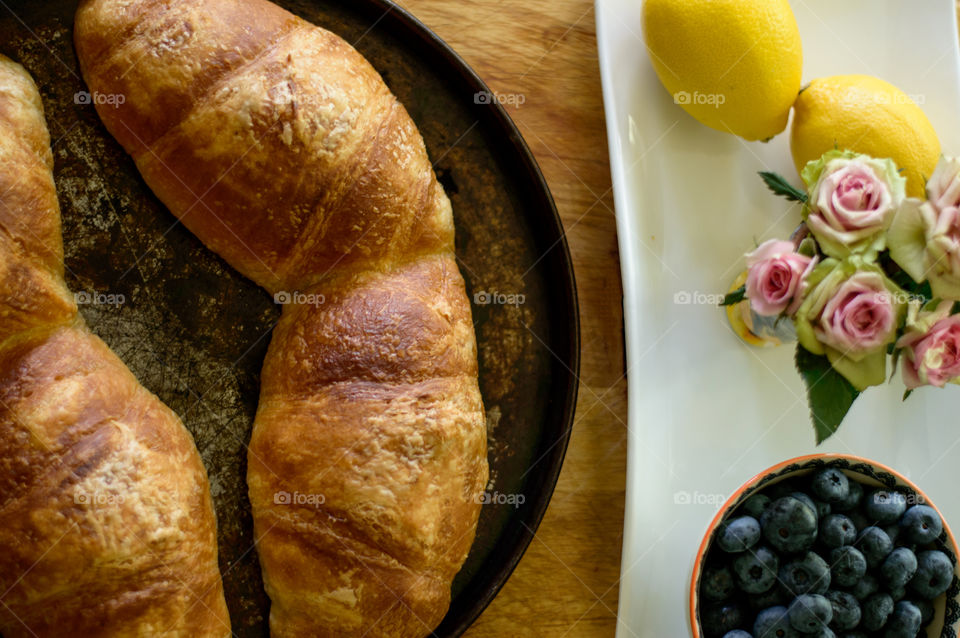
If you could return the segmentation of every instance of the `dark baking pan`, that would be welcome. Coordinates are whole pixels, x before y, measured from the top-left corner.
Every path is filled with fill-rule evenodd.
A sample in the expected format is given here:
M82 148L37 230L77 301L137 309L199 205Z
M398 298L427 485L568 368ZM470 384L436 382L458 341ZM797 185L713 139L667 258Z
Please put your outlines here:
M480 79L447 45L404 10L382 0L347 1L287 0L279 4L345 38L370 60L416 121L455 209L458 259L472 300L479 346L481 388L488 413L491 480L476 539L467 562L454 583L452 606L435 636L459 636L493 599L521 558L546 509L559 474L573 420L579 362L579 327L574 277L561 223L547 186L520 133ZM85 95L71 42L76 0L0 0L0 51L20 62L34 75L42 94L54 145L56 179L62 206L68 284L86 295L81 310L93 329L119 354L141 381L181 416L195 438L209 472L219 523L220 563L236 636L266 636L269 602L262 589L245 486L245 452L258 396L258 375L278 310L265 292L229 268L179 224L144 184L130 159L104 129Z

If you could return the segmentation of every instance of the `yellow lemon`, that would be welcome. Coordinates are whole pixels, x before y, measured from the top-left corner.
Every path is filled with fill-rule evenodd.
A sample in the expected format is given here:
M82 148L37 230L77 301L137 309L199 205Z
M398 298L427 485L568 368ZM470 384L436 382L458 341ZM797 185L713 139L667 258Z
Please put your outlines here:
M715 129L736 134L748 140L766 140L786 129L790 109L801 87L802 55L800 36L794 16L787 0L645 0L643 7L643 30L651 61L661 82L681 107L702 123Z
M908 96L892 84L871 76L861 75L843 75L816 79L802 91L794 106L794 119L791 130L791 151L798 173L810 161L819 159L822 154L834 148L846 149L880 158L892 158L907 180L907 195L923 198L926 179L932 175L941 154L941 146L934 128L920 107Z

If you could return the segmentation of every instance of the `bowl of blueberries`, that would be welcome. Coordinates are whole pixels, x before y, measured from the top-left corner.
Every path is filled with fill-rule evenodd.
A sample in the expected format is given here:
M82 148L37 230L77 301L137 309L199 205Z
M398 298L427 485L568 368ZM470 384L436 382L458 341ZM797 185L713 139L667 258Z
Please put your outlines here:
M751 479L728 500L711 523L695 559L690 595L690 614L693 638L957 638L960 634L960 584L957 542L940 512L918 487L890 468L870 460L848 455L812 455L784 461Z

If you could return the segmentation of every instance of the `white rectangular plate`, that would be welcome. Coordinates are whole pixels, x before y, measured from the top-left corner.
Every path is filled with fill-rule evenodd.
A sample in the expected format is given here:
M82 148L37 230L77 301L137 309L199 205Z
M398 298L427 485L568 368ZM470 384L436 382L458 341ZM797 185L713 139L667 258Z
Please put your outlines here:
M837 452L865 456L896 468L921 486L956 528L960 523L960 387L921 389L904 405L900 379L860 396L837 435L816 448L802 382L793 367L793 346L759 350L745 346L730 331L724 312L716 306L716 294L725 292L744 266L742 256L757 241L787 236L800 220L800 208L767 192L756 172L774 169L798 185L785 132L768 144L749 143L701 125L676 106L656 77L641 37L641 0L597 0L598 37L623 275L629 394L629 436L627 494L617 637L676 638L690 634L687 606L690 571L699 542L718 507L743 482L777 462L812 452ZM960 86L955 0L792 0L803 41L804 81L828 75L866 73L891 81L917 100L934 124L946 154L960 154Z

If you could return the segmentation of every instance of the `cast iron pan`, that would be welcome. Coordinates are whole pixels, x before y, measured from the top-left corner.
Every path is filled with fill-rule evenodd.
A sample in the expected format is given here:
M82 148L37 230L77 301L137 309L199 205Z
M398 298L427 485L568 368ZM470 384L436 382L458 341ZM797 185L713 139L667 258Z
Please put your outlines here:
M476 542L453 587L453 605L435 636L459 636L492 600L519 561L543 515L559 473L573 419L579 362L579 322L573 272L561 224L545 181L515 126L469 67L423 24L387 0L283 0L279 4L345 38L372 62L417 123L455 210L458 258L471 297L479 345L481 388L488 414L491 471L490 504L484 506ZM26 66L41 89L54 148L56 181L61 201L68 285L81 294L81 311L93 330L119 354L144 385L180 415L193 435L207 467L218 517L220 562L235 635L240 637L267 636L269 602L262 589L245 486L245 451L258 398L258 376L278 310L268 294L234 271L183 228L143 183L131 160L103 128L92 106L76 94L84 90L71 41L76 0L0 0L0 51Z

